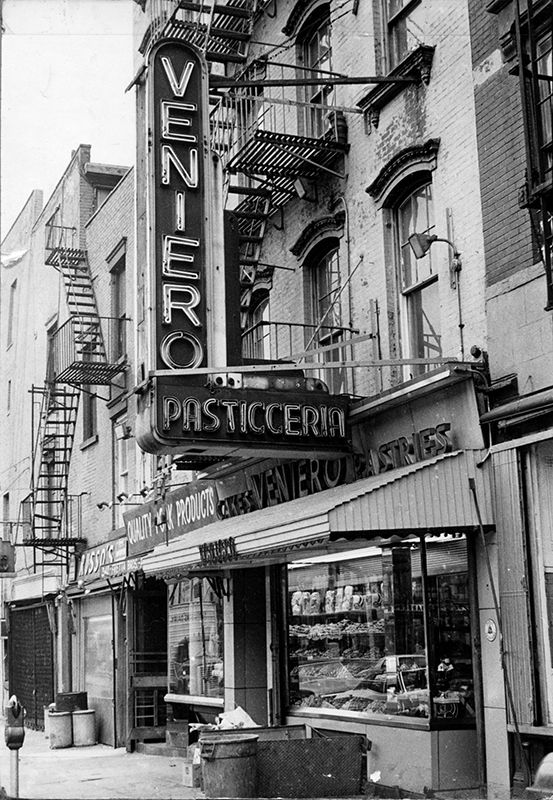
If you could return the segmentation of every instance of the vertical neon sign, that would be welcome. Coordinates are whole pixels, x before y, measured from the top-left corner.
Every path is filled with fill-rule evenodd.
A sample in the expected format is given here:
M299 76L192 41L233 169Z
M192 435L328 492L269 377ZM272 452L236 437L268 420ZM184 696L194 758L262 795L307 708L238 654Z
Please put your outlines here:
M150 210L152 315L152 368L159 370L187 370L205 366L207 362L206 270L208 266L208 235L209 225L206 200L208 182L207 71L203 57L194 49L180 42L162 40L153 50L150 56L151 77L149 103L151 141L149 145L150 173Z

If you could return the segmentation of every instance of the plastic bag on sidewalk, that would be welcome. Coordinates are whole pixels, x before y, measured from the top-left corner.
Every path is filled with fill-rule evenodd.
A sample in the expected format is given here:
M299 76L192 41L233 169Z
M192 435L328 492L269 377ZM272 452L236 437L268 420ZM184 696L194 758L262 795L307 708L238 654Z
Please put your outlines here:
M217 728L222 729L251 728L260 726L240 707L238 707L232 711L222 712L218 717L218 723Z

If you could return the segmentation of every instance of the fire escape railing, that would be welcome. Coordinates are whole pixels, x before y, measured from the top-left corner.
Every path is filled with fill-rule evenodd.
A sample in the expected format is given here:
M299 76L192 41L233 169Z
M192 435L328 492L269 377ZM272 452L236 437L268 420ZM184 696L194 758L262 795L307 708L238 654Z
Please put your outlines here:
M119 374L125 362L126 344L126 330L127 318L99 317L94 319L72 316L52 335L52 356L50 377L53 382L80 385L109 385L115 375Z
M248 73L256 81L272 83L271 88L265 90L259 86L247 86L212 95L214 106L210 117L212 149L219 154L227 175L239 173L247 178L264 182L272 191L272 211L298 195L294 182L299 178L314 179L322 173L339 174L333 167L338 157L347 152L347 130L344 111L361 114L360 108L343 108L334 102L335 92L327 95L325 103L313 103L305 98L305 87L289 87L286 82L296 65L263 63L251 66ZM325 76L313 72L314 78L324 84Z
M356 357L360 356L362 349L356 340L360 331L345 327L271 321L260 321L245 330L242 337L242 354L245 359L260 363L264 361L297 361L297 353L304 353L303 362L311 364L315 363L321 365L318 370L309 369L309 377L317 378L322 381L335 393L354 394L353 368L338 369L331 367L332 362L341 361L353 353L353 346L356 345ZM377 334L370 334L363 346L365 357L376 358ZM326 346L337 346L335 350L320 350Z

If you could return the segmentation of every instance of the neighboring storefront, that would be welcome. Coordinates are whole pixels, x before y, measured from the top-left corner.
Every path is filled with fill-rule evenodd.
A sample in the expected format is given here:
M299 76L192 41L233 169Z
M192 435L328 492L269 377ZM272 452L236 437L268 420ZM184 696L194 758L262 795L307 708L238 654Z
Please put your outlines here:
M57 683L56 676L56 657L57 599L59 591L59 581L55 577L31 575L17 578L12 582L8 602L8 622L9 626L8 647L8 696L16 695L26 711L26 726L39 730L44 730L44 709L54 700Z
M125 674L126 652L125 587L122 576L108 579L104 575L104 568L126 558L126 538L121 536L83 551L76 566L76 580L66 588L69 605L69 622L72 635L72 683L73 691L87 692L88 708L95 711L96 736L99 742L116 747L125 744L126 728L126 704L127 698Z
M497 443L489 451L494 484L494 512L501 535L498 539L498 594L503 624L504 657L507 698L503 733L497 744L497 759L515 787L525 787L532 783L538 764L545 754L553 752L553 707L552 703L553 627L553 495L551 491L553 452L552 408L550 390L500 406L484 415L483 421L492 426Z
M158 545L143 561L144 572L169 582L169 691L166 698L188 720L212 720L220 710L242 706L258 724L306 724L316 729L363 733L372 741L370 769L381 773L382 785L400 785L407 790L469 788L482 786L484 767L482 742L486 700L479 657L481 603L478 584L485 558L479 543L492 531L491 496L472 373L446 370L352 410L355 455L333 460L263 461L216 473L218 520Z

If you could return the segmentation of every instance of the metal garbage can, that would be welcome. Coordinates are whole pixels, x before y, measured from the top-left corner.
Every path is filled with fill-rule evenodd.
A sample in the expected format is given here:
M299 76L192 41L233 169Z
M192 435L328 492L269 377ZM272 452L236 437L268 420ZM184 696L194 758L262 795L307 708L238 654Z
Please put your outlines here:
M228 734L214 736L204 735L199 738L203 789L206 798L220 798L225 797L242 798L257 797L257 748L258 736L254 734Z
M49 745L50 749L58 749L72 746L72 717L70 712L49 712Z
M90 746L96 744L95 717L95 712L92 708L88 710L77 710L72 712L73 738L73 746Z

